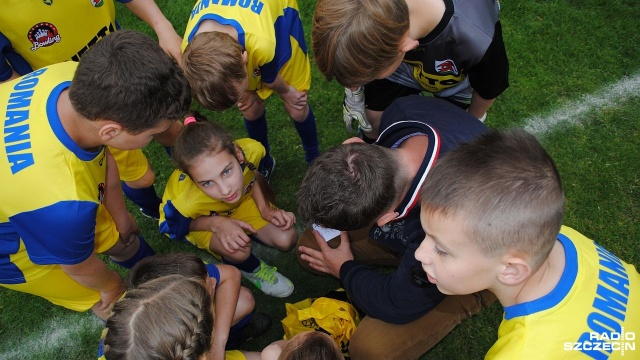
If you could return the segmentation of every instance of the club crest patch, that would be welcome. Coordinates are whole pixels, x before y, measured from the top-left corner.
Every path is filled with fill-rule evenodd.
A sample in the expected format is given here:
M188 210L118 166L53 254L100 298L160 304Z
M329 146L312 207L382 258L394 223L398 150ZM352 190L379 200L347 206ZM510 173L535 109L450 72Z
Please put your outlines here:
M104 4L104 1L102 0L90 0L92 6L97 7L95 8L100 7Z
M104 198L105 190L105 183L102 183L98 184L98 199L99 203L102 203Z
M35 51L43 47L47 47L52 45L61 41L61 36L58 32L57 28L53 24L46 22L42 22L33 26L29 31L27 35L28 39L32 43L31 51Z
M447 59L448 60L438 61L440 60L435 60L435 68L437 73L440 74L452 74L456 76L460 75L459 74L457 67L453 60Z

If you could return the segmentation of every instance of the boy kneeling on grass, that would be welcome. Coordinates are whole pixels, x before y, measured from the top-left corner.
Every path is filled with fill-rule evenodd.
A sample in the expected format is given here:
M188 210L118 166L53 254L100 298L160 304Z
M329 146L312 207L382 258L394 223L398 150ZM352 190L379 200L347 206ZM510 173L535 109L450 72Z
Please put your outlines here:
M559 174L552 159L533 136L519 129L505 132L490 132L451 151L431 171L421 191L421 220L426 236L415 254L431 282L444 294L468 294L487 289L495 294L506 311L498 332L498 339L486 355L486 359L520 359L589 358L599 359L638 358L635 346L629 346L628 335L640 332L640 276L633 266L624 262L596 243L569 227L563 226L564 196Z

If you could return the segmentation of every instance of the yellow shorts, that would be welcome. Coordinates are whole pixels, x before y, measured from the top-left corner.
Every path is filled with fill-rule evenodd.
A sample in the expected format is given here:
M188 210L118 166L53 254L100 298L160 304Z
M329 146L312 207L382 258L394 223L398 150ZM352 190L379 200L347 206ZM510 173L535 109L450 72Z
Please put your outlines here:
M279 74L283 79L285 81L299 91L306 91L310 89L311 81L311 77L310 62L308 57L300 47L298 43L293 36L290 36L292 52L291 57L287 63L282 68L279 72ZM264 85L262 88L257 90L257 93L260 98L264 100L275 92Z
M251 196L247 196L240 206L234 210L232 214L228 217L245 222L253 226L253 228L257 231L261 229L269 223L263 219L257 206L254 200ZM210 252L209 246L213 232L203 231L198 231L196 232L190 232L186 237L187 240L200 248ZM217 257L220 258L218 254L213 254Z
M27 255L19 259L11 258L16 265L23 270L26 282L21 284L0 284L2 286L10 289L35 295L44 298L54 304L76 311L83 312L92 308L100 299L100 292L86 287L78 283L63 271L60 265L35 265L29 259ZM104 206L100 205L96 216L96 225L94 247L95 253L102 253L114 246L119 241L119 234L111 217ZM22 241L17 254L27 254Z
M120 150L110 147L109 150L112 154L116 162L119 171L120 179L123 181L134 181L143 177L147 171L149 163L147 158L141 149L131 150Z
M36 268L45 274L35 279L33 279L21 284L0 284L2 286L10 289L35 295L43 298L54 304L76 311L83 312L92 308L96 303L100 301L100 294L99 292L80 285L63 271L60 265L44 265L46 266L35 265Z

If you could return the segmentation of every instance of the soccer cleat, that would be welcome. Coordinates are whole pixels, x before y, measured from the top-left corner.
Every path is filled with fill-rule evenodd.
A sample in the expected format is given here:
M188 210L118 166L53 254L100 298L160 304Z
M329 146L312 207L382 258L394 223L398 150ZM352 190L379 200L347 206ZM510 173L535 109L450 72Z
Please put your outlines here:
M268 184L269 183L270 183L276 163L275 158L271 157L270 155L271 160L270 165L262 166L259 170L259 171L264 177Z
M243 343L261 335L265 333L268 329L271 323L271 319L267 314L261 313L255 313L251 318L248 323L243 329L238 340L238 346L242 345Z
M281 298L289 296L294 291L294 286L291 281L276 271L277 267L270 266L261 260L260 261L260 265L257 269L250 273L249 272L241 271L242 275L250 282L264 293L271 296Z
M364 87L360 86L357 90L353 91L349 88L345 88L345 94L343 104L343 119L348 131L354 131L353 125L354 119L357 123L357 127L365 132L372 132L372 127L366 117L365 110Z

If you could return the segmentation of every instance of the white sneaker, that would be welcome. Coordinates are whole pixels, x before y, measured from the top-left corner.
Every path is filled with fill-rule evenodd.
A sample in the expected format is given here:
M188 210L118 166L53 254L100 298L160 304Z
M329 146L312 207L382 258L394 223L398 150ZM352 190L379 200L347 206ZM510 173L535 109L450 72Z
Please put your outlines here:
M250 273L244 271L240 271L244 277L264 293L271 296L282 298L289 296L294 291L294 286L291 281L276 271L277 267L270 266L261 260L260 261L260 265L254 272Z

